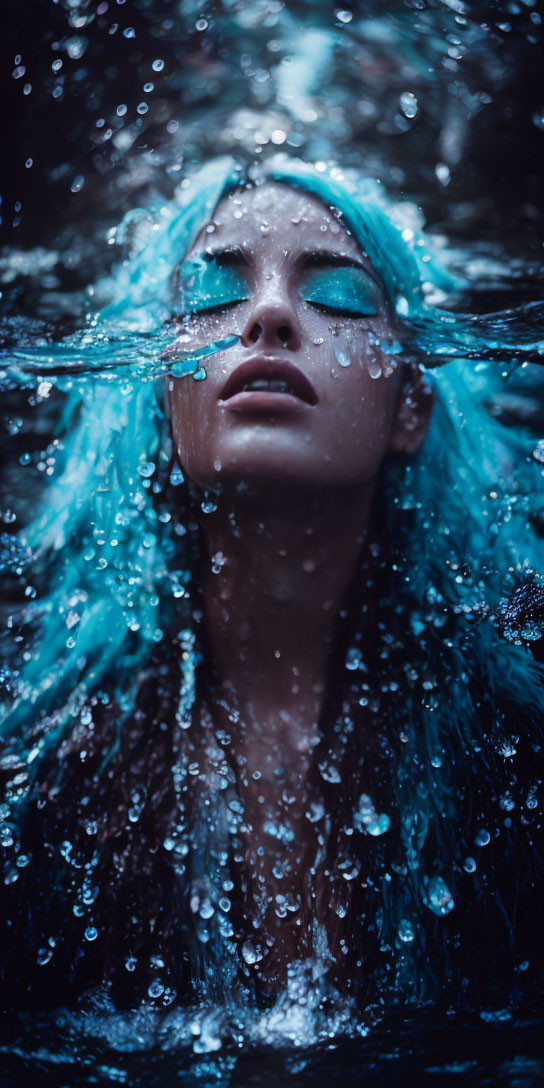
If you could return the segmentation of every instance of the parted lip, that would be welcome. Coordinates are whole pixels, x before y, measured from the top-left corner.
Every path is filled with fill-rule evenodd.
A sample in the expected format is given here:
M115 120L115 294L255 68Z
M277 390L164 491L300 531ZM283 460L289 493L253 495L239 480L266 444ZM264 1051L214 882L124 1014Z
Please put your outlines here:
M252 381L262 379L275 379L283 381L288 385L290 394L312 406L317 403L318 397L312 384L299 368L289 361L284 359L279 359L271 356L259 355L247 360L238 366L229 377L222 390L220 399L226 401L243 391L245 386ZM281 396L289 395L275 392L268 395ZM265 391L259 391L259 396L267 395Z

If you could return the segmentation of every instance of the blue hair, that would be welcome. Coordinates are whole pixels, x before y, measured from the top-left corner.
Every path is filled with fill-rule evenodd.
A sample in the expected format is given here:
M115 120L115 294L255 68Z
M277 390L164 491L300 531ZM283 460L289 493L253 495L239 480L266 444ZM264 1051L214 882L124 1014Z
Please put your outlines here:
M488 410L504 386L504 367L493 358L493 338L477 322L429 303L430 291L454 292L462 282L443 268L423 236L401 227L401 210L392 208L381 184L333 169L323 169L285 157L263 164L248 174L229 159L215 160L182 185L176 200L154 212L131 213L138 249L101 287L112 299L68 350L100 349L102 359L125 343L133 355L139 342L160 357L165 326L177 313L172 273L223 196L245 183L269 179L309 192L340 215L378 271L408 350L423 363L449 360L431 373L436 405L423 449L411 460L391 459L384 467L382 501L390 616L402 611L414 655L411 677L406 667L402 708L386 663L392 721L407 721L393 789L400 816L401 878L395 895L385 881L383 931L393 946L419 910L446 916L455 897L463 835L456 844L456 820L446 821L441 814L456 811L456 780L461 752L467 768L485 744L483 721L496 720L508 706L517 719L537 723L544 675L519 631L508 641L497 620L502 600L524 579L544 570L544 540L535 523L541 470L531 456L535 440L524 427L506 426ZM165 620L174 594L178 629L185 640L182 688L185 716L194 702L196 658L193 654L191 588L194 572L190 532L175 522L161 498L161 483L172 466L169 430L144 364L139 379L67 376L68 393L59 431L62 440L61 465L36 519L24 529L23 544L43 573L43 591L24 616L36 625L35 645L1 729L5 744L36 777L41 764L55 753L90 701L113 684L119 712L117 739L132 710L141 673L154 648L165 637ZM372 822L370 801L354 801L363 834ZM363 703L367 678L354 645L347 650L360 678ZM408 972L408 942L401 938L398 970Z

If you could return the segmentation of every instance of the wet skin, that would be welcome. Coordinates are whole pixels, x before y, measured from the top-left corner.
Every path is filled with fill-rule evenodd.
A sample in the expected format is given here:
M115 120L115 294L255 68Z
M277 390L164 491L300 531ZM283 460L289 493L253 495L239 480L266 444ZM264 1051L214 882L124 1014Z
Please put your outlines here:
M363 551L379 469L389 449L409 455L422 443L432 404L419 379L405 385L396 361L374 339L394 340L395 331L379 281L355 240L331 212L315 199L281 185L267 185L226 198L215 212L212 231L201 231L180 273L180 297L190 313L182 326L198 346L234 332L241 336L237 346L208 360L206 380L169 379L168 396L173 444L183 471L196 485L216 492L217 509L201 518L207 554L202 573L207 639L222 697L201 710L200 729L188 736L192 759L212 774L218 727L232 738L221 754L233 769L244 810L246 883L252 889L248 919L269 942L267 956L257 970L266 986L284 985L286 964L311 954L311 929L298 925L299 911L281 918L276 913L276 895L290 895L300 904L304 916L322 921L333 953L340 936L333 892L314 872L319 830L305 815L315 797L312 769L328 682L329 663L341 610L349 607L349 588ZM277 877L278 845L267 830L270 825L288 826L292 844L281 847L282 878ZM201 256L208 247L213 259Z
M236 332L241 338L237 346L208 360L205 381L170 380L169 401L174 439L182 467L202 487L227 491L294 486L314 488L370 488L388 448L409 448L412 434L397 424L401 371L396 358L384 349L397 335L378 278L355 240L337 218L317 200L280 184L267 184L258 189L234 193L221 203L213 218L213 232L201 231L182 266L180 295L190 312L184 319L184 330L198 346ZM241 364L260 359L264 371L280 362L297 367L313 390L306 400L280 393L252 394L225 399L225 384Z

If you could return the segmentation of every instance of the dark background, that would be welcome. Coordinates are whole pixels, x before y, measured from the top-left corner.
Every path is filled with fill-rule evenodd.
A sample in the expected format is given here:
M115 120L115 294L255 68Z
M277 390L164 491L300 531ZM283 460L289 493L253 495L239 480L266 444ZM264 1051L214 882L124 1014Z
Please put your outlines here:
M269 0L225 0L221 3L152 0L2 0L2 236L6 244L20 246L69 244L71 224L101 243L108 225L118 221L126 209L156 193L171 195L185 168L216 151L267 154L272 130L282 129L288 137L281 150L362 166L382 176L386 186L421 201L429 222L466 238L501 240L511 253L542 257L544 113L544 60L542 10L537 0L403 0L330 3ZM398 102L405 91L417 96L417 113L407 117ZM286 103L280 91L286 71L295 88L294 101ZM314 110L315 118L307 119L301 106ZM152 70L155 60L165 61L161 71Z

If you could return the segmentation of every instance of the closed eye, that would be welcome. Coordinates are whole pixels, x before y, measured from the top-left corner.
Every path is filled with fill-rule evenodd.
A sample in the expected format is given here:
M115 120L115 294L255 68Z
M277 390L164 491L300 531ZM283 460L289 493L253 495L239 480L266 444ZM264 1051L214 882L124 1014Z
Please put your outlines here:
M186 260L181 267L179 277L181 312L185 315L219 313L249 299L249 286L247 270L238 257L232 253L216 255L205 253Z
M306 267L301 273L298 287L301 298L320 311L350 318L370 316L378 313L381 305L380 291L376 282L362 265L333 264L325 267Z

